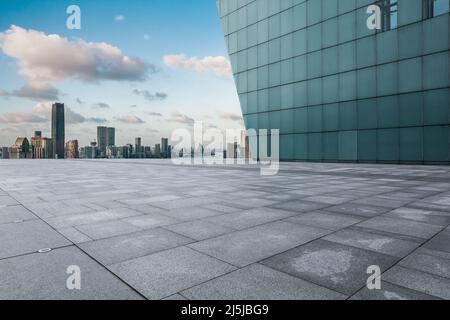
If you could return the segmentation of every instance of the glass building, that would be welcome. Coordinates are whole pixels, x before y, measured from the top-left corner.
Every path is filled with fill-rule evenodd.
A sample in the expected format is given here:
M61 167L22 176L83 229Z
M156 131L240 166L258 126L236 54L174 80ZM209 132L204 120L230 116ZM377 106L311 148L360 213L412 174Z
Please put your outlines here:
M247 129L280 129L280 156L281 160L444 164L450 163L450 0L218 0L217 2ZM370 5L377 5L380 10L378 30L369 28L368 21L372 14L367 11Z
M54 103L52 106L52 134L53 146L54 158L63 159L65 158L65 113L64 104L60 103Z

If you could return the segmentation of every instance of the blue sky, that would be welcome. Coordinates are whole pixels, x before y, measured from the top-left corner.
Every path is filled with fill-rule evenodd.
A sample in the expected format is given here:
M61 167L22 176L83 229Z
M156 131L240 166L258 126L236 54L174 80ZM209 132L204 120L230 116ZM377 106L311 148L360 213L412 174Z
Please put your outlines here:
M233 79L223 68L229 62L214 0L131 0L86 0L82 1L50 0L9 0L0 2L0 100L0 145L11 145L16 136L30 136L33 130L43 130L49 136L48 107L52 99L28 94L16 94L22 88L37 87L44 92L51 88L58 92L58 97L70 110L66 139L79 139L82 146L95 138L96 126L106 119L105 125L117 127L117 144L124 144L134 140L134 136L142 136L145 144L154 144L163 136L170 136L171 131L181 126L189 127L192 119L204 121L206 126L217 126L223 129L241 127L243 123L235 118L241 115ZM81 30L69 30L66 26L66 8L73 3L81 8ZM115 70L104 72L103 67L128 58L134 63L147 66L149 71L144 74L124 62ZM53 51L46 52L47 48L53 47L53 41L51 35L57 35L57 46L68 52L71 57L66 60ZM120 49L119 60L108 60L113 48ZM98 47L104 42L108 48L98 54ZM78 47L86 49L80 55L72 54ZM88 66L82 64L91 57L95 62Z

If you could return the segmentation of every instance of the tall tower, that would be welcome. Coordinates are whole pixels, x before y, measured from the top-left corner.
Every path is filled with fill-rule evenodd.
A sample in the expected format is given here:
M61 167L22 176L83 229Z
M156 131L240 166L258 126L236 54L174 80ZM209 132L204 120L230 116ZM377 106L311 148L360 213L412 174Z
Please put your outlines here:
M161 141L161 150L162 156L163 158L167 158L168 156L168 139L166 138L162 138Z
M115 146L115 128L111 128L113 127L107 129L107 146Z
M108 141L108 128L103 126L99 126L98 128L97 126L97 142L101 153L105 153Z
M64 159L65 155L64 148L65 150L65 119L64 104L60 103L54 103L52 106L52 139L54 142L54 157L60 159Z

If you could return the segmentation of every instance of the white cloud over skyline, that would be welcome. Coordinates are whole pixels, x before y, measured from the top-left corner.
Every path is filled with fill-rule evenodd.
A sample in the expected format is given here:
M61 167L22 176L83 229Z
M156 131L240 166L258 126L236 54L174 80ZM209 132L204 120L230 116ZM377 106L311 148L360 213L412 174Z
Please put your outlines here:
M30 124L50 122L51 120L52 102L46 102L44 103L39 103L34 106L31 112L11 112L0 116L0 124ZM108 122L105 118L87 117L75 112L66 106L65 111L65 121L68 125L85 123L90 122L99 124Z
M0 33L0 48L4 54L16 60L19 67L19 73L26 81L26 85L22 88L2 95L31 98L37 100L57 100L59 93L54 84L70 78L75 78L87 82L97 82L103 80L128 81L145 81L150 73L158 72L156 66L146 63L140 59L130 57L122 53L121 49L104 42L87 42L80 39L73 41L55 34L46 35L45 33L33 30L27 30L13 24L7 31Z
M125 124L145 124L146 122L138 116L130 114L130 115L121 116L115 117L115 120L118 122Z
M207 56L203 58L193 57L188 57L184 54L176 54L174 55L166 55L163 59L165 64L169 67L175 70L182 70L194 72L199 73L206 73L211 72L217 76L227 78L231 78L232 74L231 64L229 60L223 56Z

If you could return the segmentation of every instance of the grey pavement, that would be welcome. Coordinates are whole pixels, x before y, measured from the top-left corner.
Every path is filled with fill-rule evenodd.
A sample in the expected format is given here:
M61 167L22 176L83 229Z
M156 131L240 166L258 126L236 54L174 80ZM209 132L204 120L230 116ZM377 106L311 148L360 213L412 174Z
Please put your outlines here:
M261 176L258 166L176 166L165 160L96 160L92 161L18 160L0 160L0 299L162 299L169 300L198 299L313 299L371 299L375 300L450 299L450 166L418 166L306 163L282 163L279 173L273 176ZM366 285L368 277L367 268L373 265L381 267L382 290L369 290ZM81 290L71 290L66 287L69 266L79 266L81 273Z

